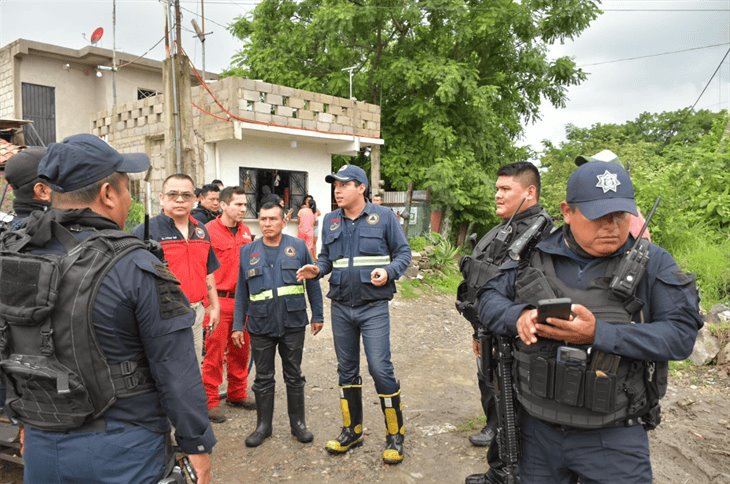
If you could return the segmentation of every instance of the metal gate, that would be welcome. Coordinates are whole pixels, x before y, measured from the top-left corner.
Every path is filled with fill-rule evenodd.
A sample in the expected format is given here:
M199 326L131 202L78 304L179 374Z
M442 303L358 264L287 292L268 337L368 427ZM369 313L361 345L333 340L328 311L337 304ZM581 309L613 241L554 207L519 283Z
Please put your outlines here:
M55 95L55 88L51 86L45 86L27 83L22 83L22 97L23 119L32 120L36 131L41 139L42 143L37 143L46 145L56 141ZM31 143L32 137L26 137L26 142Z

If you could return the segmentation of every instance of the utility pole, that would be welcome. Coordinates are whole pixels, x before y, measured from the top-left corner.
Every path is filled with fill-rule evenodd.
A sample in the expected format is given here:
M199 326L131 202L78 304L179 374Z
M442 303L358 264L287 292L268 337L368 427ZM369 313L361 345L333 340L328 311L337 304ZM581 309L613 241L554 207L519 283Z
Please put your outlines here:
M113 0L112 23L112 38L113 42L112 49L112 90L113 108L116 107L117 101L116 76L116 68L117 64L116 61L116 0Z

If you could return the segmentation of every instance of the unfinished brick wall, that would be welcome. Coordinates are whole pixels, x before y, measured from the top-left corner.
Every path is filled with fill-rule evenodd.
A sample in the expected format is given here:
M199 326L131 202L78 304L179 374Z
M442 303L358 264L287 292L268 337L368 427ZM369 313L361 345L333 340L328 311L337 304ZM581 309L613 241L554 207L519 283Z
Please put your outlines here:
M281 126L376 138L380 138L380 107L372 104L278 85L256 80L237 78L228 78L208 86L224 107L237 116L243 119ZM228 117L201 87L194 87L192 95L193 101L207 111L222 117ZM210 116L204 116L204 124L214 124L217 120Z
M14 83L14 77L13 66L14 62L12 52L15 44L10 44L0 51L0 118L15 118Z

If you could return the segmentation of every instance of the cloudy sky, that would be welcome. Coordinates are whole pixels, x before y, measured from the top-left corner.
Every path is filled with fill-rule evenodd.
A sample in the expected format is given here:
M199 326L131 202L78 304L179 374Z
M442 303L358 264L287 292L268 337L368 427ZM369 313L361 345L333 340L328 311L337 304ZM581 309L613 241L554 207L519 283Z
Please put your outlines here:
M560 110L545 106L541 121L527 127L523 142L539 149L542 138L558 142L563 139L564 127L568 122L583 127L598 122L623 122L645 111L658 112L690 106L695 102L730 46L730 0L604 0L602 4L603 14L576 40L552 47L552 55L570 55L589 73L588 81L570 89L568 106ZM20 37L79 49L88 43L82 35L89 35L99 25L106 30L99 46L112 48L112 0L61 1L51 0L0 0L0 46ZM165 10L157 0L117 0L117 22L116 49L136 55L143 54L163 37ZM253 8L256 0L205 0L206 31L211 33L206 42L206 69L214 72L225 68L240 44L225 28L229 21ZM728 56L696 107L715 111L730 108L730 56ZM193 37L191 18L199 18L200 0L182 0L184 33L183 46L200 69L202 59L200 43ZM160 60L165 54L161 44L147 55Z

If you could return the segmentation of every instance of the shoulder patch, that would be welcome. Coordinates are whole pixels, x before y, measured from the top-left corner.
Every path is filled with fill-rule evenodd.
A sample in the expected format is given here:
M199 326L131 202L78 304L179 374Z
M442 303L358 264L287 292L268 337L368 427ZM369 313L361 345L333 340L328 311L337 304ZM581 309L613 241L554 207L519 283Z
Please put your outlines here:
M195 235L200 239L205 239L205 231L200 227L196 227L195 230Z

